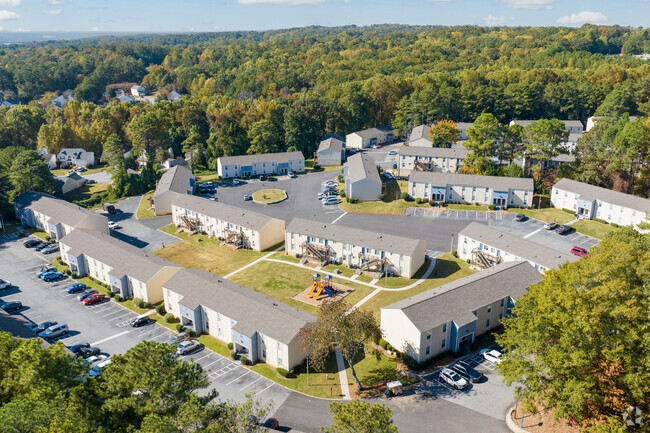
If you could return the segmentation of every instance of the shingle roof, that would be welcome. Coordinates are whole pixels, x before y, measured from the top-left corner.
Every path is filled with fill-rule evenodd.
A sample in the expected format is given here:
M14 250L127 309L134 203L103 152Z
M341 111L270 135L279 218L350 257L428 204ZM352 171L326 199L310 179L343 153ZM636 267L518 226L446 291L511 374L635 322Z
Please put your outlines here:
M557 269L562 264L568 261L572 262L579 259L572 254L562 253L556 250L526 239L521 238L508 233L502 232L486 225L476 222L472 222L458 234L463 235L493 247L541 265L547 268Z
M120 277L126 274L140 281L146 282L162 269L167 266L179 268L179 266L117 239L107 234L85 229L76 229L60 239L60 243L70 247L77 254L82 253L113 268L111 274Z
M173 201L172 205L225 221L236 224L240 226L254 230L260 230L275 219L265 215L233 206L195 196L187 195L181 195Z
M400 236L363 230L338 224L334 225L318 221L299 218L294 218L287 226L285 231L288 233L296 233L338 242L342 242L350 244L399 254L412 255L416 250L424 245L424 241Z
M412 141L420 139L424 139L430 142L431 142L431 140L429 136L429 132L430 128L428 125L419 125L412 130L410 135L409 136L409 141Z
M272 162L283 163L298 159L300 160L304 160L303 154L299 150L294 152L288 152L272 153L248 155L243 155L223 157L218 158L222 165L235 165L233 164L242 165L263 162Z
M19 209L29 208L37 212L50 217L49 222L56 224L60 222L73 227L82 222L85 218L92 217L100 218L102 216L83 208L63 200L58 199L47 194L36 192L27 192L22 194L14 200L14 205Z
M599 200L599 201L624 207L643 212L650 212L650 200L648 199L623 193L600 187L591 185L566 178L563 178L553 186L555 188L574 193L579 195L581 199L589 201Z
M453 320L459 327L477 319L471 312L506 297L519 298L530 286L541 282L541 275L527 262L511 262L500 264L472 275L457 280L382 308L387 309L401 310L417 328L421 332L425 331Z
M191 188L189 180L194 178L194 176L189 168L183 165L175 165L164 173L157 184L155 194L159 194L168 191L173 191L184 195Z
M456 122L456 126L458 130L465 130L473 126L473 122Z
M478 186L488 187L498 191L502 191L510 189L530 190L532 191L534 187L534 183L532 178L521 178L494 176L471 175L454 173L426 172L412 172L409 177L409 182L425 182L435 186L455 185Z
M180 303L185 306L193 309L200 305L224 315L237 322L234 329L250 337L256 331L275 339L283 343L288 344L294 339L305 325L316 320L315 316L290 306L221 277L202 270L192 269L182 269L166 282L163 287L184 296Z
M392 132L393 128L389 125L385 125L387 126L376 127L354 132L351 134L355 134L363 138L373 138L377 136Z
M455 158L464 159L469 152L464 146L461 145L457 146L452 146L451 148L443 147L430 147L408 146L403 146L399 148L398 153L399 155L410 156L416 156L437 158L438 157Z
M563 123L564 123L566 128L573 127L581 127L583 126L580 120L559 120ZM533 122L535 122L541 119L531 120L516 120L516 119L511 122L511 124L516 124L520 125L524 127Z
M343 149L344 145L344 141L333 137L330 137L320 142L318 150L319 152L323 150L329 149L333 149L340 152Z
M368 178L381 183L381 178L374 159L369 155L362 153L358 153L348 158L347 164L348 168L347 173L348 179L352 182L354 182Z

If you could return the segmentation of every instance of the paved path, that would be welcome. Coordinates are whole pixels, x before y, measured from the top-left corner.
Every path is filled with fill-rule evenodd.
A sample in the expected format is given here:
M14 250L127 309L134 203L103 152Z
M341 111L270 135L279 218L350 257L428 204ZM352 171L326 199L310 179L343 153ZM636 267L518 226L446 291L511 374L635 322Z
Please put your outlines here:
M343 395L343 399L347 400L351 399L346 370L344 361L342 356L340 352L336 350L335 355L336 359L339 378L341 390L341 394Z

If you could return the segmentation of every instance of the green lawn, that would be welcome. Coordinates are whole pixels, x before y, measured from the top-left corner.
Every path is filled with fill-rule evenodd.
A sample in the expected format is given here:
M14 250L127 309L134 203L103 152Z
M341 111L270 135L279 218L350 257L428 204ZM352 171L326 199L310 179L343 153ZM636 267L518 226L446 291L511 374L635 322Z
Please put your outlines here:
M487 206L485 205L474 205L454 204L449 204L441 208L444 210L445 209L459 210L480 211L485 211L489 210Z
M391 180L386 183L386 193L383 201L370 201L355 203L348 203L343 199L340 204L340 208L346 212L357 213L376 213L401 215L406 207L429 207L428 203L418 205L413 201L405 201L400 198L402 193L408 191L408 182L402 181Z
M154 191L150 191L142 195L136 214L137 219L140 219L154 217L156 216L154 210L150 207L150 203L149 199L153 197Z
M172 234L182 239L182 241L152 252L158 256L185 267L203 269L218 275L224 276L265 255L267 253L250 250L233 250L229 247L220 245L220 241L204 235L194 235L189 238L185 232L174 234L177 228L172 224L160 229L165 232ZM202 242L197 242L196 238L201 238Z
M273 203L285 199L287 196L285 191L277 189L265 189L258 191L253 194L253 200L264 203Z
M377 358L375 349L371 346L367 346L365 353L360 353L356 358L354 364L356 374L365 389L384 384L389 381L400 380L404 386L414 383L414 380L397 374L397 360L379 353L379 359ZM352 376L349 366L346 370L350 389L356 389L357 385Z
M196 184L199 185L200 183L207 182L215 181L219 180L219 179L217 172L205 175L197 175L196 178Z
M579 221L571 225L577 232L593 237L600 239L604 239L607 234L617 231L619 229L608 224L605 224L597 221L589 220L585 220L583 221Z
M566 212L561 209L551 208L543 208L541 209L508 209L508 212L516 214L520 213L526 215L527 217L537 219L543 221L554 221L560 224L566 223L575 219L575 216Z
M93 167L94 168L88 169L80 175L84 175L93 174L105 171L107 169L107 165L105 164L101 164ZM55 169L50 172L55 176L66 176L68 172L71 169Z
M101 193L106 191L110 183L96 183L94 184L86 184L81 187L74 190L62 196L62 198L68 201L73 201L84 200L90 198L93 194L97 193ZM92 208L97 208L101 207L102 203L99 203Z
M380 278L376 284L379 286L389 288L398 288L405 287L418 281L424 275L430 264L430 259L426 258L425 262L417 272L409 279L401 277L384 277ZM428 279L431 279L434 273L433 270Z
M16 232L21 225L21 223L16 221L10 221L4 220L4 225L2 229L0 231L0 235L4 235L9 234ZM27 230L22 230L25 231Z
M321 166L317 169L313 169L313 159L306 159L305 162L305 171L319 172L328 171L336 171L340 174L343 167L342 165L334 166Z
M299 263L300 259L297 258L293 256L285 254L285 252L283 251L279 251L270 256L269 258L286 261L288 262L295 263Z

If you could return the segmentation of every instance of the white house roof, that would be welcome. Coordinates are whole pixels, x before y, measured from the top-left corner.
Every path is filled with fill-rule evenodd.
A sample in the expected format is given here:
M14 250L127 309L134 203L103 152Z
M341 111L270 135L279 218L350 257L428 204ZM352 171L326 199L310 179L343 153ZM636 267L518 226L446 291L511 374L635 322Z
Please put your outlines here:
M422 124L416 127L412 130L410 135L409 136L409 141L412 141L420 139L424 139L430 142L431 142L429 135L430 126Z
M223 165L249 165L254 163L267 162L285 163L294 160L304 160L303 152L297 151L289 152L271 153L248 155L244 155L221 157L219 158L219 162Z
M456 122L456 126L458 130L466 130L472 127L473 126L473 122Z
M351 182L356 182L365 179L371 179L381 183L381 179L374 159L369 155L362 153L358 153L348 158L347 166L348 168L347 174L348 178Z
M409 146L403 146L398 149L398 154L402 156L427 157L436 158L440 157L464 159L468 155L469 151L461 145L449 147L431 147Z
M182 194L186 194L188 188L191 188L190 179L194 179L194 176L189 168L183 165L175 165L164 173L158 183L156 189L155 194L159 194L168 191L173 191Z
M500 264L469 276L457 280L382 308L402 311L421 333L447 322L453 321L459 326L465 325L477 319L472 312L491 303L507 297L519 298L530 286L541 282L541 274L534 269L528 262L509 262Z
M50 217L49 222L54 223L62 223L74 227L88 217L102 217L92 212L64 200L58 199L47 194L32 191L21 194L14 201L14 206L21 211L27 208Z
M345 144L344 141L333 137L330 137L320 142L318 152L325 150L331 149L341 152L343 149Z
M472 175L453 173L427 172L421 172L417 171L411 173L409 177L409 182L424 182L436 186L458 185L487 187L497 191L505 191L509 189L533 190L534 186L534 182L532 178L522 178L495 176Z
M393 132L393 128L388 125L387 126L375 127L351 133L359 136L363 138L373 138L384 134Z
M591 201L597 200L611 204L643 212L650 212L650 200L645 198L623 193L600 187L572 180L567 178L563 178L555 184L553 188L555 188L573 193L579 195L580 199Z

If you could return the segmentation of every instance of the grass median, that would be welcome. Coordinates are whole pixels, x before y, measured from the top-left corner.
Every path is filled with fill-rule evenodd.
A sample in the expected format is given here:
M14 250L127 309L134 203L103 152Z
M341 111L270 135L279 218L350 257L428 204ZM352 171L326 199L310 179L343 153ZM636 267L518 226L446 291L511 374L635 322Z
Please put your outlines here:
M607 235L611 233L619 230L619 229L611 225L591 220L584 220L572 224L572 227L579 233L599 239L604 239Z
M522 214L530 218L533 218L544 222L553 221L557 222L559 224L564 224L575 219L574 215L557 208L544 208L542 209L508 209L508 213L518 214Z
M282 190L276 189L265 189L257 191L253 195L253 199L258 202L263 203L274 203L282 200L286 198L287 196L286 192Z
M155 211L151 208L151 200L155 191L150 191L142 195L136 214L137 219L151 218L156 216Z

